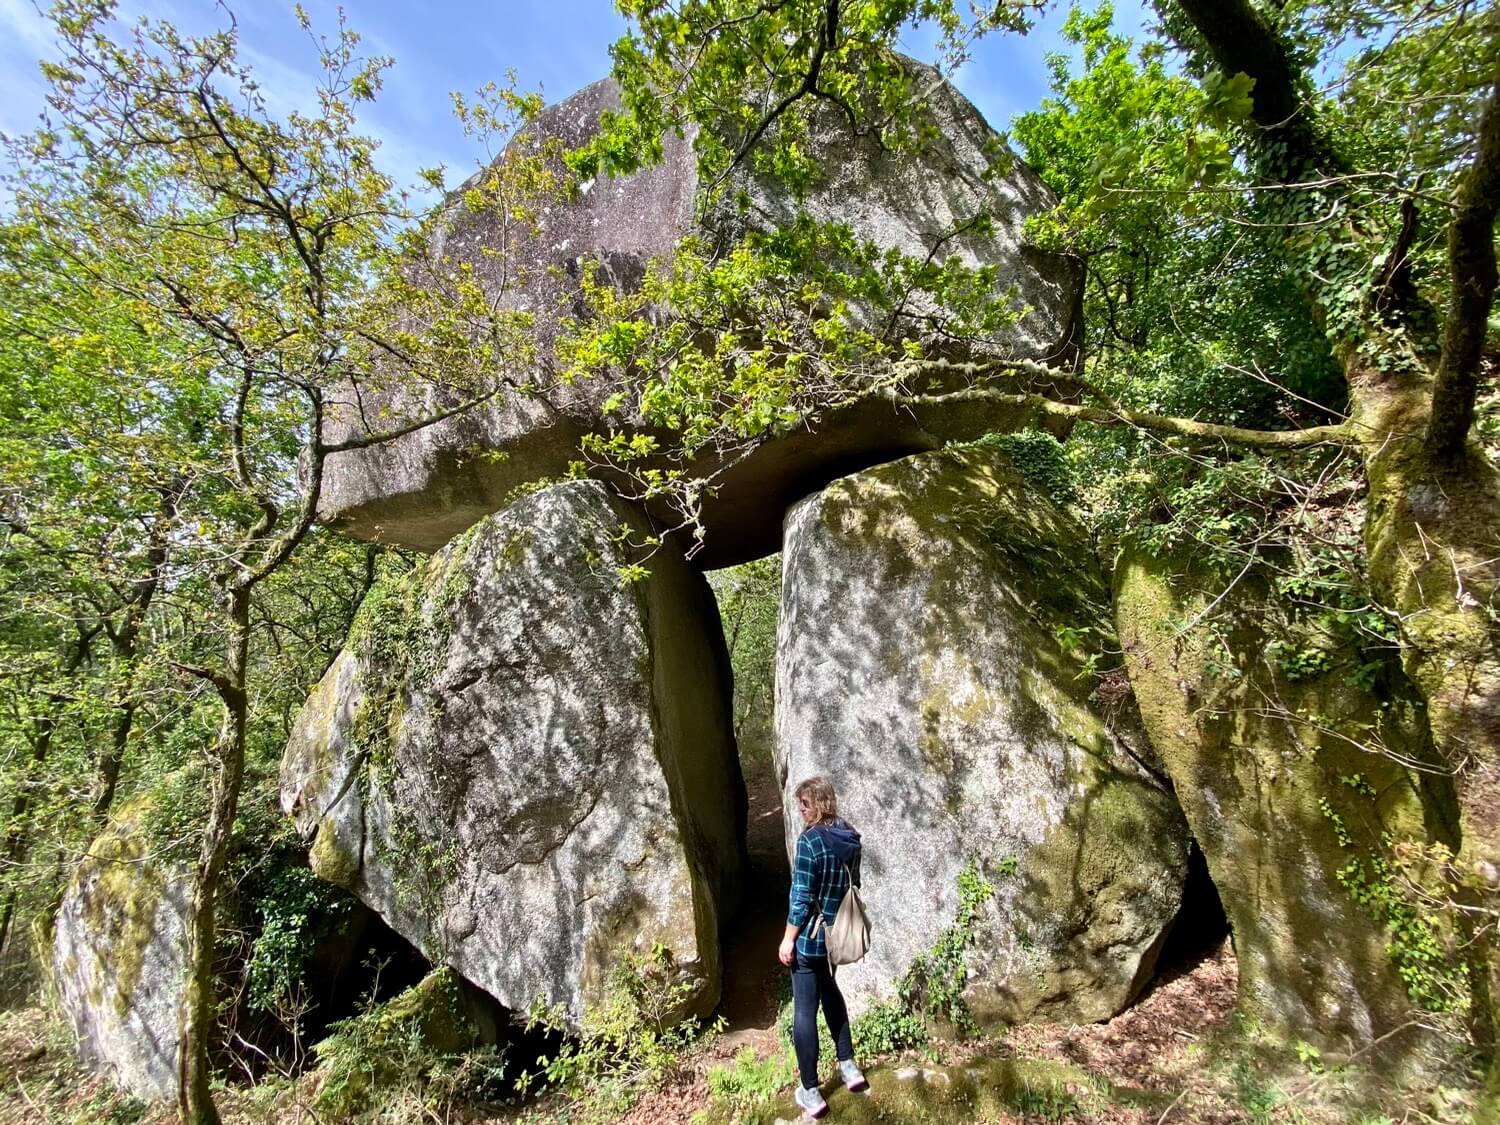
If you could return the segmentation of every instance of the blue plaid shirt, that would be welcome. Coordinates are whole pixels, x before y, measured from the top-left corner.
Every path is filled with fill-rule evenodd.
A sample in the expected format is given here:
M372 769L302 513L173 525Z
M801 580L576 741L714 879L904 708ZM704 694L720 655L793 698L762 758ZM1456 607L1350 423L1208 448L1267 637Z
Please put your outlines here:
M820 824L803 831L797 840L789 900L788 925L801 928L796 940L796 950L805 960L827 958L825 928L834 922L840 904L849 887L849 870L853 873L855 885L859 885L859 855L856 850L852 866L848 870L831 846L823 828ZM821 912L825 924L812 934L815 905Z

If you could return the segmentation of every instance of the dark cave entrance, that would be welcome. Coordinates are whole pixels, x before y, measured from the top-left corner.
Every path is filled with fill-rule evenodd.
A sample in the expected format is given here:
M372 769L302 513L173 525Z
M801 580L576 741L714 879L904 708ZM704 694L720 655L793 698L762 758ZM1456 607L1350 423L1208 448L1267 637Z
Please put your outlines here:
M786 853L781 791L772 769L748 769L742 759L748 802L746 826L746 862L738 909L722 938L723 982L720 1010L730 1030L767 1029L774 1025L779 1003L778 987L785 972L777 960L777 950L785 925L790 872Z
M352 904L353 918L345 927L325 940L315 955L317 970L312 976L315 1004L313 1019L308 1028L313 1038L322 1038L331 1023L350 1017L372 1003L382 1003L420 982L432 969L431 963L411 943L391 929L375 911L356 901Z
M1165 937L1149 981L1137 998L1137 1002L1157 988L1190 973L1218 952L1231 932L1229 922L1217 889L1210 876L1204 855L1196 840L1190 840L1188 869L1179 910Z
M269 1071L296 1072L312 1064L312 1046L329 1035L332 1025L388 1000L424 979L432 965L418 950L388 926L377 913L351 897L343 917L318 938L301 975L302 988L284 1001L264 1010L249 1003L245 992L230 1009L218 1037L221 1070L257 1078Z

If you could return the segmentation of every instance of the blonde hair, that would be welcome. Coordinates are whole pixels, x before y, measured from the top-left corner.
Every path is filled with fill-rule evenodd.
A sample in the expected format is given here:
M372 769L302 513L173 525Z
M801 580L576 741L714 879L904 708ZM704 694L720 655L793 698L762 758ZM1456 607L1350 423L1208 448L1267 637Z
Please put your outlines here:
M838 818L837 798L832 783L823 776L819 775L805 779L796 786L793 794L800 800L806 798L816 815L815 824Z

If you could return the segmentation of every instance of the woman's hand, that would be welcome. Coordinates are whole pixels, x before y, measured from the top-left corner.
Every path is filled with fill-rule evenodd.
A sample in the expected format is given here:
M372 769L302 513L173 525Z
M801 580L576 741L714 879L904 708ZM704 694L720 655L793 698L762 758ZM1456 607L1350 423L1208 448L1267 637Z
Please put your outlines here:
M781 942L778 953L779 960L785 966L790 967L793 963L795 955L795 935L787 935Z

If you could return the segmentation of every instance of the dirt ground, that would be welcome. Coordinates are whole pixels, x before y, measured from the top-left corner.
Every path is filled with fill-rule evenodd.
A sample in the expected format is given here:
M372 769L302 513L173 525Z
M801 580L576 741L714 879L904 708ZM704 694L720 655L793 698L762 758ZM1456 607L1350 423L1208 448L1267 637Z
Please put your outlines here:
M746 775L748 804L747 827L747 874L740 912L730 927L724 943L724 991L719 1012L727 1024L719 1046L730 1055L748 1045L767 1055L775 1046L774 1027L779 1008L778 987L785 970L776 957L785 922L785 910L790 883L780 788L768 771Z
M995 1060L1056 1065L1058 1074L1078 1075L1077 1100L979 1116L943 1111L885 1118L872 1105L855 1117L846 1112L855 1100L840 1090L829 1098L835 1112L825 1121L983 1121L990 1125L1036 1125L1068 1121L1120 1125L1455 1125L1468 1119L1461 1094L1429 1089L1378 1107L1353 1108L1345 1090L1325 1074L1260 1072L1248 1058L1230 1059L1237 970L1228 941L1208 956L1160 980L1129 1011L1106 1023L1079 1026L1041 1025L1014 1028L1005 1036L943 1048L941 1059L913 1055L875 1061L868 1067L878 1095L916 1074L926 1081L952 1073L978 1073L976 1067ZM140 1113L116 1096L105 1081L78 1073L68 1046L38 1008L0 1015L0 1125L95 1125L169 1125L171 1113ZM610 1125L663 1125L686 1122L710 1105L708 1074L748 1046L765 1058L783 1050L775 1035L774 969L761 978L773 991L747 987L727 1010L746 1014L741 1022L688 1057L680 1074ZM223 1100L227 1125L314 1123L318 1120L306 1112L257 1110L250 1095L232 1091ZM429 1118L472 1124L514 1121L522 1115L514 1109ZM788 1097L778 1117L795 1120Z

